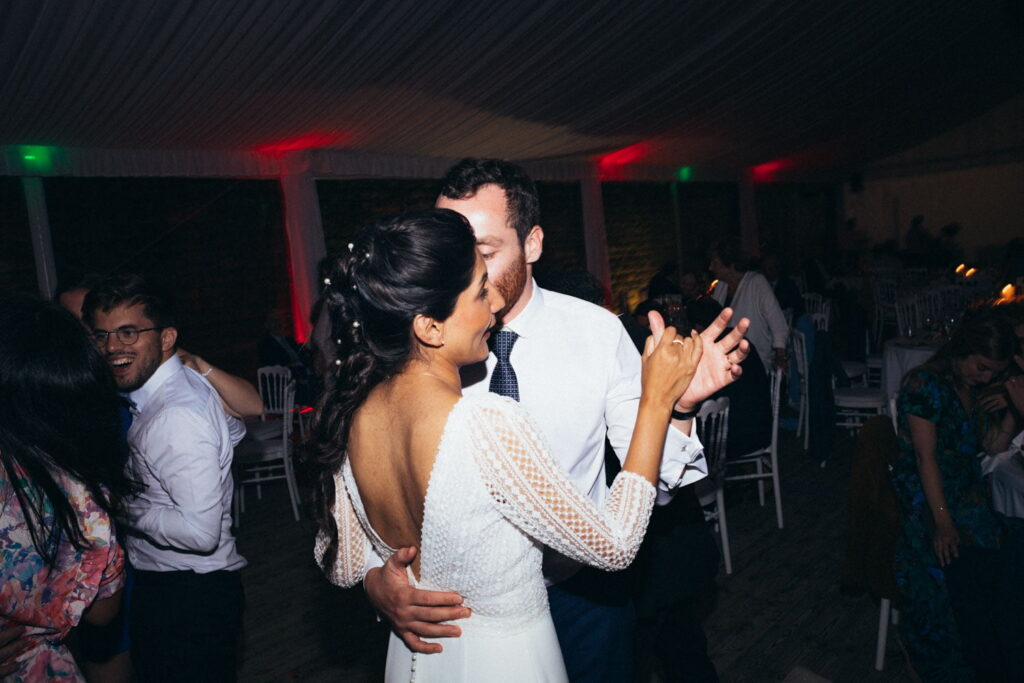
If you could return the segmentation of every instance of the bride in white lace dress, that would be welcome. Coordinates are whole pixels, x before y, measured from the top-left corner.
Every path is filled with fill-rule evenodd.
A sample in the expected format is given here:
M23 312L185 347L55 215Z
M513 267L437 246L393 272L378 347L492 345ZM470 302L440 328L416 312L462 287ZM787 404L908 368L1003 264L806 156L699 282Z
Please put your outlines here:
M609 571L628 567L642 541L655 496L654 484L672 407L690 382L701 355L700 337L681 339L670 327L657 345L650 339L644 357L642 398L628 457L601 509L580 493L553 460L540 432L516 401L495 395L462 397L459 367L485 359L489 332L504 301L489 283L469 224L458 213L437 209L407 214L364 230L334 264L325 285L338 354L315 423L314 464L319 473L321 527L314 554L331 581L345 587L356 585L368 569L405 546L421 549L410 569L410 580L420 587L461 593L471 616L458 622L463 635L447 641L439 654L414 654L392 633L386 669L386 681L566 681L566 675L549 611L541 567L542 546L549 546L569 557Z

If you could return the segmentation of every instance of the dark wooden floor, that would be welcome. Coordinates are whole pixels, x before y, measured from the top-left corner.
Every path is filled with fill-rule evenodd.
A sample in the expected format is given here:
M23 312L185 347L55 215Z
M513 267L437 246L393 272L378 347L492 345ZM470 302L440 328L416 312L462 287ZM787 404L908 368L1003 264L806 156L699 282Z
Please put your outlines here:
M913 680L892 639L884 673L873 670L878 608L868 597L850 598L837 591L845 544L846 495L852 440L838 436L832 459L824 470L809 459L792 438L784 438L781 461L786 528L778 531L771 502L761 509L752 490L728 489L726 499L734 568L731 577L720 570L716 603L706 623L711 655L723 682L781 681L798 666L833 682L898 682ZM249 510L242 519L238 545L251 564L243 571L247 600L244 652L240 677L242 681L377 681L381 677L387 633L363 599L361 589L343 591L330 586L317 571L312 560L313 529L310 521L294 522L283 487L269 487L261 501L248 495Z

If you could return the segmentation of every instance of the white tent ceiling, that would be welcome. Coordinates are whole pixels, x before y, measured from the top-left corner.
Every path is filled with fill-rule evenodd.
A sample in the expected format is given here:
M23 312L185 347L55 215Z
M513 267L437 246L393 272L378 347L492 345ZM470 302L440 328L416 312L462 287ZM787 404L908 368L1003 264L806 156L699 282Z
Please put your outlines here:
M844 171L903 149L959 123L1024 90L1024 55L1019 1L765 0L530 2L259 0L35 0L0 4L0 142L8 151L0 172L26 172L10 159L21 144L81 150L140 150L162 154L244 150L273 154L295 149L321 149L414 159L493 155L525 161L589 159L625 148L615 162L732 170L776 161L795 169Z

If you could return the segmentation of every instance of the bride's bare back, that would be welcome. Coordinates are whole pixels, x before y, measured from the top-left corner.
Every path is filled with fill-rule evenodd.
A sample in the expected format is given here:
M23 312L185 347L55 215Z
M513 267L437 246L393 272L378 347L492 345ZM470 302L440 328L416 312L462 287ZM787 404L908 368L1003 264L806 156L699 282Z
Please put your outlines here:
M359 484L359 492L370 524L390 548L419 547L423 521L424 499L440 441L449 415L461 395L433 376L404 374L376 387L355 414L349 438L347 451L353 473ZM412 569L418 578L420 574L420 559L417 554Z

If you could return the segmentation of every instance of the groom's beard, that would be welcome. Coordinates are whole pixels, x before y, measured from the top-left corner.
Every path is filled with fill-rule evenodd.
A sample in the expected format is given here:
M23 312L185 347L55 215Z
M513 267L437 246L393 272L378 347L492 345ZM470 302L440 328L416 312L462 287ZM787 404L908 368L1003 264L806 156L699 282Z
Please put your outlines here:
M505 300L505 307L496 315L498 322L497 327L504 323L504 315L517 303L523 292L527 279L527 265L525 259L525 254L521 253L520 258L514 263L498 278L494 280L493 284Z

